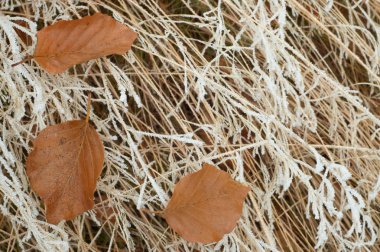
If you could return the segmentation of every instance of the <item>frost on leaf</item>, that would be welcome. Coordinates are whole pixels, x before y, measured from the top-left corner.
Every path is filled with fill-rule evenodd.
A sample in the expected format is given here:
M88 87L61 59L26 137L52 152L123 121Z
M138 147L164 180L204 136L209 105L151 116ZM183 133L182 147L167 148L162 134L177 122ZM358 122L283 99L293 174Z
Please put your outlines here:
M55 224L63 220L68 220L72 219L83 212L93 208L94 204L93 196L96 186L96 180L100 176L103 165L104 157L104 149L103 144L98 134L95 130L88 122L88 118L85 120L75 120L48 127L41 131L33 143L34 147L33 151L29 154L26 165L26 170L32 188L44 201L46 209L46 217L48 222Z
M60 21L50 26L44 28L37 33L37 46L33 58L46 70L51 73L61 73L71 66L93 59L112 54L122 54L126 52L130 49L133 42L137 36L131 29L108 16L103 14L97 13L97 14L76 20L64 21Z
M192 242L199 242L205 244L221 240L224 235L232 231L241 215L244 200L249 190L249 188L233 180L228 173L217 169L213 166L208 164L204 164L201 170L184 177L176 184L173 195L168 205L163 214L169 225L182 237L186 240Z

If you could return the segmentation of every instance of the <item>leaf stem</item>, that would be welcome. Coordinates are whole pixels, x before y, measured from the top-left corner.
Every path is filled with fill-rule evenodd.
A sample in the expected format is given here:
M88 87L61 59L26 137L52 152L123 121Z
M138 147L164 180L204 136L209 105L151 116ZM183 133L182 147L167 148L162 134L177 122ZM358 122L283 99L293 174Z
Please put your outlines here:
M153 214L162 215L164 211L160 210L161 211L152 211L146 208L143 208L139 210L141 210L141 211L149 214Z
M24 58L24 59L18 62L11 65L13 67L14 67L21 64L34 58L34 56L28 55Z
M87 124L89 121L90 116L91 104L91 93L89 93L88 96L87 105L87 109L86 118L85 120Z

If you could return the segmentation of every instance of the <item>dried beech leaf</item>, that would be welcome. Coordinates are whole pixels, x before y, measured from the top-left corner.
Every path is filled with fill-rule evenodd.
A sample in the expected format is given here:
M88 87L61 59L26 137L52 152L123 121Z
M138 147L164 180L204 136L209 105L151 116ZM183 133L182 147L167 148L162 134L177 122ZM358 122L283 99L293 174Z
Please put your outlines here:
M35 60L46 70L51 73L60 73L72 66L96 58L113 54L122 54L126 52L130 49L133 42L137 36L131 29L107 15L98 13L91 16L85 17L81 19L68 21L60 21L37 32L37 44L34 56Z
M28 46L32 45L32 40L30 36L31 35L26 34L25 32L21 30L16 27L15 31L25 45ZM27 22L22 20L17 20L15 23L27 29L29 29L29 26Z
M63 220L68 220L72 219L83 212L93 208L94 204L94 194L96 186L96 180L100 176L103 165L104 157L104 149L103 144L98 134L92 126L85 120L75 120L48 127L42 130L34 142L34 150L29 154L26 165L26 171L30 181L32 189L44 200L46 211L47 222L55 224Z
M249 190L249 188L233 180L228 173L217 169L213 166L208 164L204 164L201 170L186 176L179 181L175 186L173 195L168 205L163 214L169 225L182 237L186 240L192 242L199 242L205 244L218 241L222 239L223 235L232 231L241 215L244 200Z

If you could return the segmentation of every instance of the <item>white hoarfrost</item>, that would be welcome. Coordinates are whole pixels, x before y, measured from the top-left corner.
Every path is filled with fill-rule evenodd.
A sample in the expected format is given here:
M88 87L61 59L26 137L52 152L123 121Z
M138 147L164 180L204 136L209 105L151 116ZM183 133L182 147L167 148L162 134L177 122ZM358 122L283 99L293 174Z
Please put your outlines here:
M357 87L366 86L371 94L378 94L380 51L379 18L368 1L350 1L348 14L355 24L334 17L342 3L333 1L259 0L224 0L176 1L182 14L166 15L168 5L155 0L139 1L35 1L5 0L0 3L0 167L0 226L0 249L7 240L7 249L54 251L115 249L119 245L133 252L141 243L148 251L191 251L196 248L202 251L282 251L287 238L295 239L290 244L297 244L299 237L283 227L287 214L294 212L317 226L312 231L306 223L297 228L314 240L311 244L300 244L293 249L328 249L327 244L338 244L336 249L351 251L365 248L370 251L377 239L379 219L371 216L371 202L379 203L380 176L371 173L380 167L380 120L372 111ZM98 182L95 197L106 200L113 213L105 222L95 209L77 218L69 224L63 222L56 226L44 222L44 209L40 199L31 191L25 171L25 159L39 130L47 126L85 116L87 95L90 91L94 95L91 119L105 144L106 158L104 171ZM179 178L198 169L203 162L213 163L229 172L234 178L252 189L247 199L237 228L215 245L190 244L176 236L159 217L148 217L146 209L157 212L165 207ZM75 19L98 11L110 12L113 17L134 29L139 35L131 51L117 58L110 57L94 60L58 75L47 74L33 61L10 67L32 53L36 43L37 24L44 26L59 20ZM354 82L344 68L353 62L360 66L368 77L367 82ZM329 41L329 52L322 56L312 41L317 35ZM25 45L17 34L17 29L32 37L32 46ZM108 237L106 245L98 243L98 237ZM352 51L352 42L365 44ZM279 232L290 232L290 236L279 237ZM27 26L20 25L19 21L27 21ZM82 232L93 233L85 238Z

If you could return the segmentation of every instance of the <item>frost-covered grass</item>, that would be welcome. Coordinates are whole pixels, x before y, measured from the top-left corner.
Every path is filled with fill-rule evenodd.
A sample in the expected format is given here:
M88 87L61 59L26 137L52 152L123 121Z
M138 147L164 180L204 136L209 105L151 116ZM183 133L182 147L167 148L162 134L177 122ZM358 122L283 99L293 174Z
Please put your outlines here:
M379 251L380 244L378 240L380 189L380 76L380 1L364 1L232 0L144 0L36 1L4 0L0 2L0 154L0 251L36 250L47 251L214 251L310 251L317 249L329 251L361 249L365 251ZM105 168L97 187L95 210L57 226L45 223L43 203L30 189L25 172L25 158L38 131L49 125L84 116L88 91L94 95L91 120L101 135L106 147ZM236 229L217 244L202 246L185 242L169 228L162 218L147 213L144 209L159 210L165 207L175 184L182 175L198 170L203 162L213 163L230 173L237 180L251 187L252 191L247 198L242 217ZM114 56L88 62L59 75L51 75L42 70L33 61L11 68L12 64L31 54L36 43L35 31L57 20L78 18L99 11L109 14L133 28L139 36L131 51L123 56ZM30 27L20 28L32 36L34 45L27 47L16 34L17 20L27 21Z

